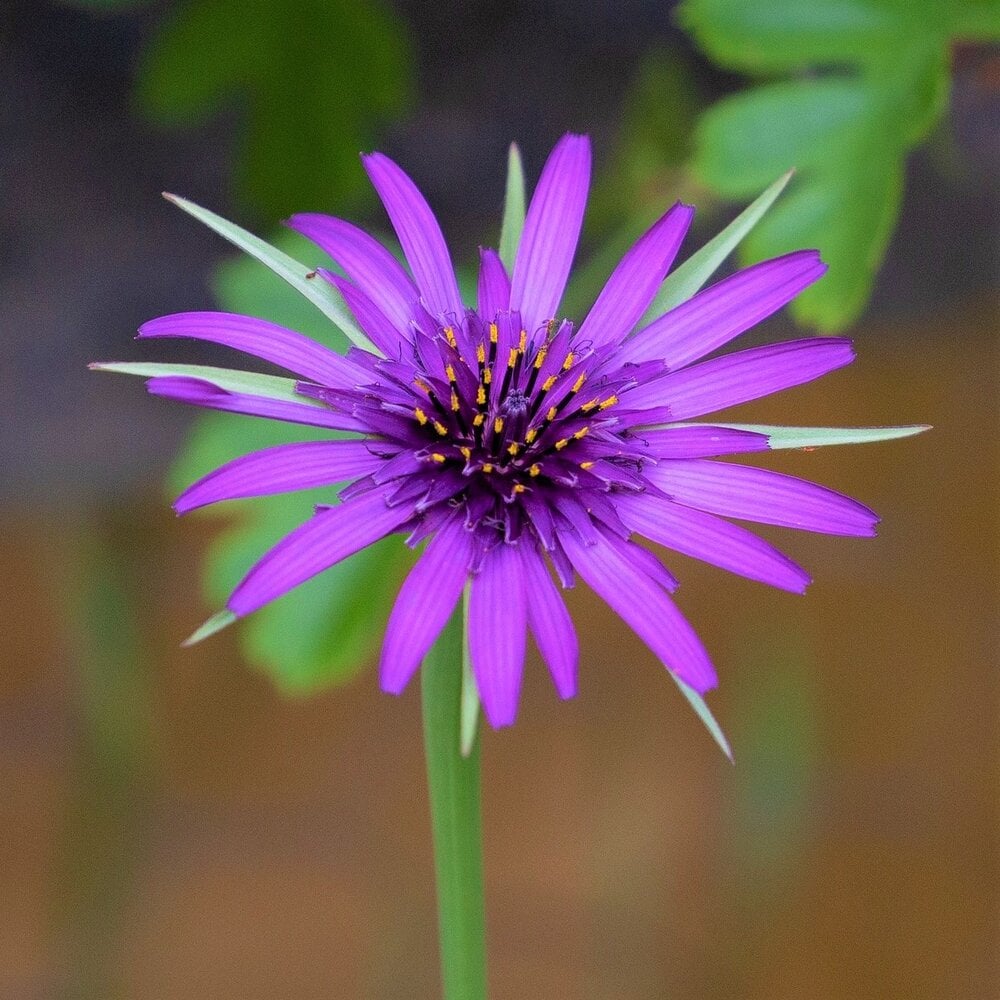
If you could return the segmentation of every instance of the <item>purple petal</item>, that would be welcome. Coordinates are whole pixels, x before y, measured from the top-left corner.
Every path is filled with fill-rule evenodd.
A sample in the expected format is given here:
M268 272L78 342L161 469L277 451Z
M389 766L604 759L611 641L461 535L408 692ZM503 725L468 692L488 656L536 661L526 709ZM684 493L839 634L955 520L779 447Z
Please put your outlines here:
M577 333L580 340L589 340L597 347L618 342L634 328L653 300L677 253L694 216L694 207L677 203L644 234L621 259Z
M577 687L578 642L571 618L559 590L554 584L540 552L532 546L522 543L519 547L526 589L530 597L527 603L527 620L538 647L548 667L560 697L569 698L575 695Z
M804 570L768 543L750 532L710 514L648 495L630 495L619 498L619 508L622 519L631 529L655 542L687 555L751 579L793 592L803 594L811 579Z
M457 285L451 259L437 220L427 203L413 182L397 164L383 154L375 153L362 157L365 168L381 199L398 237L418 287L435 316L445 315L454 319L464 315L464 309Z
M291 217L286 224L313 241L339 265L348 277L389 319L397 329L406 331L415 316L415 305L420 295L413 283L393 254L374 238L349 222L318 213L302 213Z
M523 569L515 546L501 543L486 554L479 572L472 580L469 607L468 641L474 676L486 717L494 729L512 724L516 715L523 670L526 636L527 607Z
M755 452L769 450L768 438L765 434L706 425L702 426L682 426L642 431L637 436L646 443L650 454L659 459L708 458L722 455Z
M759 468L707 461L669 461L647 470L647 476L653 483L680 503L725 516L822 533L874 537L879 518L871 509L851 498L822 486L798 478Z
M467 576L472 553L472 535L462 527L461 519L452 518L430 541L401 587L387 624L380 662L380 681L382 689L393 694L401 693L448 620L462 592Z
M366 293L350 282L324 269L319 269L323 278L333 283L343 297L359 326L380 351L388 358L395 359L400 357L402 345L411 343L405 332L397 327Z
M268 361L296 374L332 387L345 389L354 387L364 376L364 372L350 361L307 337L273 323L247 316L222 312L184 312L161 317L148 322L139 328L138 339L180 337L222 344Z
M589 139L585 136L568 134L559 141L548 158L528 209L513 269L511 297L511 308L520 311L525 328L532 333L549 320L555 318L569 274L581 230L589 184L591 156Z
M174 507L179 515L200 507L225 500L259 496L329 485L371 473L385 465L388 460L373 452L373 445L363 441L341 441L337 440L279 445L254 452L236 459L213 471L190 486L177 498Z
M763 262L736 273L701 292L648 325L625 347L623 360L634 361L661 359L673 370L693 362L726 343L779 310L803 290L824 275L828 267L820 260L818 251L806 250Z
M707 654L692 627L682 616L663 588L636 567L632 557L635 546L631 543L615 541L609 538L590 547L580 542L573 532L563 532L560 537L563 548L578 573L637 634L663 663L683 681L701 694L717 685L717 678Z
M850 340L839 338L820 337L786 342L738 352L695 365L640 386L622 395L622 408L651 409L649 423L657 422L664 413L671 419L682 420L729 407L811 381L852 362L855 354Z
M363 495L339 505L322 510L283 538L254 565L230 597L227 607L238 616L244 616L286 593L317 574L390 533L413 515L412 506L388 507L382 490Z
M146 384L149 392L154 395L208 408L237 413L258 416L311 426L323 427L340 430L365 432L369 429L366 424L351 416L324 407L226 391L202 379L184 376L162 376L149 379Z
M493 320L498 312L507 311L510 307L510 282L503 264L496 252L488 248L480 248L480 268L478 286L478 312L484 321L489 322Z

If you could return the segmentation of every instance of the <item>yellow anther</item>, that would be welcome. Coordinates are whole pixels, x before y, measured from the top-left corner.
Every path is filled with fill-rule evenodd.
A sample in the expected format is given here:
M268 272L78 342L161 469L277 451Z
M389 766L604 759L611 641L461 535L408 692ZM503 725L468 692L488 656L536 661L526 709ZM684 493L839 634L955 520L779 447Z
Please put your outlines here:
M467 446L463 446L459 449L463 458L468 462L471 458L471 449Z
M555 406L551 406L548 410L546 414L546 420L550 422L554 420L558 413L558 408Z
M440 453L433 453L428 457L436 463L443 463L447 460L444 455Z
M445 370L447 379L450 384L454 384L456 381L456 376L454 366L448 363Z
M574 439L579 440L586 436L588 433L590 428L586 426L572 434Z
M502 417L496 417L493 425L494 433L499 434L502 432L504 425L504 421Z
M489 325L489 331L490 343L496 344L498 340L498 325L494 322Z
M557 376L551 375L543 382L542 386L542 390L546 392L550 390L555 384L557 380Z
M617 395L612 395L600 403L599 408L602 411L618 403L619 401Z
M547 346L542 346L536 355L534 361L534 367L536 370L540 368L544 362L548 350Z
M525 435L525 444L531 444L536 438L538 433L537 429L532 428L527 431Z
M492 463L484 463L481 468L481 471L486 474L489 474L493 472L494 466Z
M425 382L417 377L413 383L415 387L425 392L430 392L430 386Z
M576 381L573 386L573 393L579 392L586 380L586 373L581 373Z
M481 427L485 420L485 417L483 413L477 413L473 420L473 427Z
M443 331L447 342L454 350L457 346L454 330L451 326L446 326Z
M478 364L485 364L485 348L483 344L478 344L476 351L476 356Z
M563 371L567 371L573 364L575 360L575 354L571 350L567 355L563 363L562 368Z
M592 460L590 461L585 461L579 464L581 469L588 470L592 468L596 463L596 462Z
M488 386L492 380L492 371L490 368L486 368L483 373L483 383Z
M428 421L428 417L424 410L420 408L416 408L414 411L415 420L416 419L420 425L426 425Z
M599 403L598 399L593 399L583 404L580 408L583 413L588 413L597 407Z
M451 394L450 405L452 411L457 412L460 410L460 402L459 397L456 391L452 390Z
M512 456L516 456L520 450L520 444L516 442L509 444L507 449L508 453Z
M534 463L529 467L528 471L529 475L533 477L537 477L541 472L541 467L538 463Z
M444 437L448 435L448 429L441 421L435 420L433 424L434 429L440 436Z
M562 450L570 443L571 439L569 438L563 438L556 441L554 446L556 450Z
M518 350L515 348L510 348L507 364L508 368L513 368L517 361L519 354Z
M527 488L523 484L517 483L512 487L512 493L519 494L525 492Z
M518 349L522 354L525 351L527 343L527 332L523 328L520 332Z
M485 405L486 401L486 392L484 386L480 385L477 391L477 395L476 399L477 405L481 406Z

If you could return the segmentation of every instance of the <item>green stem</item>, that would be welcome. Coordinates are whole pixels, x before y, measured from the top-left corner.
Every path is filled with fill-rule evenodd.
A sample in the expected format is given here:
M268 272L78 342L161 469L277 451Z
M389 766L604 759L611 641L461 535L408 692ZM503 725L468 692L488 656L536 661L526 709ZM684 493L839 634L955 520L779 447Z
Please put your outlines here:
M460 719L463 635L461 611L457 611L428 655L421 670L424 734L436 870L442 976L444 1000L485 1000L487 994L480 791L480 754L478 737L465 758L460 752Z

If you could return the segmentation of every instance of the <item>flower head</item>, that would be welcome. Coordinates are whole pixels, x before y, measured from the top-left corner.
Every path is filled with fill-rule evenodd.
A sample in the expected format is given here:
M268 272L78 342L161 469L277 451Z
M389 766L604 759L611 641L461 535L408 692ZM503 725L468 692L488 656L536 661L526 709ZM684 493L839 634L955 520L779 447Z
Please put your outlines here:
M319 270L308 278L335 287L370 346L341 355L270 322L224 313L186 313L159 318L141 327L140 338L187 337L228 345L292 371L297 381L206 377L193 370L150 379L150 392L198 405L351 432L354 437L273 447L238 458L193 484L175 502L178 513L227 499L344 483L337 505L321 507L253 565L228 602L227 617L246 615L390 532L403 533L411 546L426 542L390 614L381 659L381 686L394 694L403 690L469 585L468 639L475 680L487 717L495 727L514 721L529 629L565 698L576 690L577 639L560 591L580 577L626 621L687 689L703 693L717 682L708 654L670 597L677 581L636 536L789 591L804 592L810 577L790 559L728 518L844 535L873 535L878 518L866 506L820 486L754 467L715 461L721 456L768 450L775 436L730 425L689 423L698 417L814 379L852 361L851 343L834 337L797 340L703 359L779 309L826 271L816 251L804 250L739 271L645 324L641 321L661 287L693 217L691 207L676 203L626 253L579 326L559 311L580 232L589 182L590 148L586 137L567 134L552 151L531 200L510 272L493 249L482 249L476 308L466 308L438 222L414 184L393 161L377 153L363 160L399 239L410 273L376 240L351 224L325 215L297 214L289 223L331 255L343 274Z

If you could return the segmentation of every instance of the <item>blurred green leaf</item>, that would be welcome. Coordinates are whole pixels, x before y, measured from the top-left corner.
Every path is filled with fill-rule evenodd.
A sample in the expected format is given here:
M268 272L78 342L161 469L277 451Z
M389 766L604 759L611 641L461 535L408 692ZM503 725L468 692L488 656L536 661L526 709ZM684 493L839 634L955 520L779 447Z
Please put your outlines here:
M237 630L248 660L269 674L282 691L301 695L351 678L377 650L388 611L411 555L399 538L389 538L328 570L253 614ZM207 597L214 605L222 604L250 566L286 533L311 516L315 502L335 503L336 489L327 488L219 505L194 516L236 515L208 550L205 571ZM248 451L292 441L322 440L340 436L333 432L224 413L209 413L198 420L171 473L171 488L175 493L215 467ZM241 258L220 266L213 287L222 307L279 322L339 350L347 345L344 337L285 282L253 260ZM274 241L283 250L324 266L333 266L327 257L298 235L286 232Z
M906 155L933 128L946 107L949 82L949 50L953 38L966 32L985 34L993 23L985 4L971 0L781 0L763 5L755 0L686 0L679 9L679 18L708 54L723 66L751 74L795 73L796 79L767 83L721 101L704 115L697 129L693 168L700 179L723 195L737 200L752 194L779 173L794 166L799 171L790 194L744 243L742 256L747 263L805 247L818 247L831 268L827 276L793 301L792 312L799 321L827 331L839 330L857 318L867 300L898 215Z
M289 255L246 230L216 214L176 195L164 194L167 199L270 269L315 306L351 341L363 349L376 350L358 327L341 295L331 283L318 277L313 268L307 267ZM315 254L316 248L309 243L311 253Z
M153 119L167 125L185 125L203 121L232 99L239 101L246 115L238 183L241 194L267 217L279 217L297 211L341 205L365 191L363 172L357 169L358 151L372 142L378 124L402 112L411 87L411 55L404 28L387 7L376 0L272 0L248 5L240 0L188 0L169 13L149 49L138 80L138 104Z

